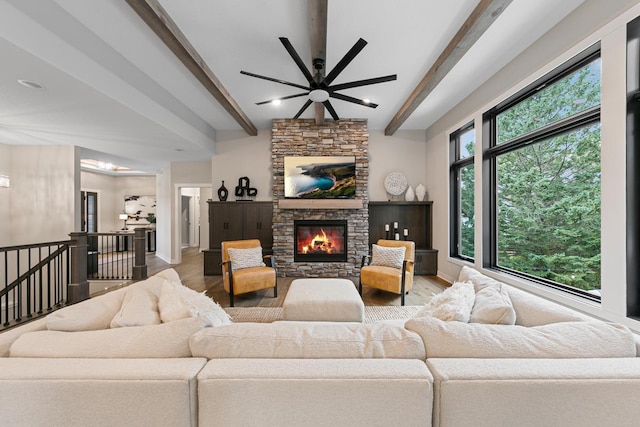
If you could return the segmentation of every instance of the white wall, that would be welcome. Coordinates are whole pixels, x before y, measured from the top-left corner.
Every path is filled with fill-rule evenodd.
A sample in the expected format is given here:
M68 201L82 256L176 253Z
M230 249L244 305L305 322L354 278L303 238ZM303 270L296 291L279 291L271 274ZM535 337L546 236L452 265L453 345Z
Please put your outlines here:
M597 41L601 40L602 52L602 188L602 304L595 304L540 286L487 272L487 273L528 291L605 319L624 323L636 331L640 331L640 322L626 319L625 212L625 68L626 47L625 32L626 23L640 14L640 6L634 1L601 2L596 0L588 0L521 55L427 130L427 172L429 182L441 182L442 186L429 191L434 204L434 245L439 251L439 275L451 280L457 276L463 262L448 257L448 135L460 126L476 118L477 141L480 141L481 114L488 109ZM476 143L476 218L481 218L481 143ZM476 267L480 268L482 227L481 220L476 220ZM622 13L632 5L632 9Z
M415 192L416 185L423 184L430 195L432 188L436 188L440 183L427 181L427 169L423 160L427 157L427 147L425 143L425 131L398 131L392 136L385 136L382 130L380 131L369 131L369 175L368 192L370 201L384 201L388 199L384 184L385 177L391 172L397 171L403 173L407 178L408 183Z
M207 188L201 188L200 191L200 252L209 248L209 224L208 209L208 205L207 201L212 199L212 194L213 192L211 187Z
M258 190L256 200L261 201L272 200L271 140L271 131L259 131L257 136L252 137L241 131L217 131L216 154L212 157L211 168L211 175L214 200L218 200L217 191L223 181L229 192L228 201L235 200L234 190L238 183L239 178L246 176L250 181L250 186Z
M12 189L0 189L0 247L9 246L11 245L11 225L10 221L11 209L11 195ZM12 179L13 177L11 171L11 147L0 143L0 175L5 175Z
M11 203L11 211L9 215L11 244L26 244L69 239L69 232L80 230L79 214L80 198L79 178L80 180L79 164L76 160L76 149L72 146L11 146Z

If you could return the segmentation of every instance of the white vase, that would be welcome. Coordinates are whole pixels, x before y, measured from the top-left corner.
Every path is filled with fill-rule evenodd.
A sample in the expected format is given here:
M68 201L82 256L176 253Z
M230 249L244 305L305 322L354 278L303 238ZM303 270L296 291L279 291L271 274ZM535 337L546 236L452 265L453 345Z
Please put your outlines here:
M415 194L413 188L410 186L409 186L405 194L405 200L408 201L413 201L415 198Z
M416 187L415 194L418 201L423 201L425 200L426 192L426 188L421 184L420 184Z

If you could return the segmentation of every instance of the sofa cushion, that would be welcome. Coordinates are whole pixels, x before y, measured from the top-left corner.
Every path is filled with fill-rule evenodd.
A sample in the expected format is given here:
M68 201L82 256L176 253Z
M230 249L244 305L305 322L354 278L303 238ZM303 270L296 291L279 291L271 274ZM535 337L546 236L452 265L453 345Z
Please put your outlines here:
M203 293L199 293L182 285L166 282L162 286L162 291L160 295L158 306L162 322L169 322L190 317L199 317L205 319L209 326L217 326L231 323L229 315L214 301Z
M188 357L192 355L189 349L189 337L206 326L206 320L198 318L189 318L165 324L99 330L95 331L64 332L60 331L38 331L22 334L12 345L10 349L10 357L79 358L157 358Z
M469 322L471 311L474 304L475 294L472 282L455 282L452 286L446 289L442 292L433 296L429 302L416 313L415 317L432 316L444 321L452 321Z
M469 321L474 323L514 325L516 321L516 314L507 290L500 284L483 287L475 293L475 298Z
M435 318L423 317L408 320L405 325L406 328L419 334L423 339L427 357L432 358L452 357L457 358L591 358L618 357L636 357L636 348L633 336L629 329L623 325L598 321L578 322L565 322L535 327L500 325L490 325L455 322L444 322Z
M402 269L405 257L406 247L387 247L374 244L372 246L372 256L370 265L389 267L397 269Z
M112 328L134 326L141 326L161 323L160 316L158 312L158 297L145 287L139 286L130 286L127 289L120 309L111 321L110 326Z
M46 317L47 321L47 329L56 331L81 331L107 329L110 328L111 321L120 309L125 295L128 289L122 288L81 302L58 310L50 314Z
M279 322L271 324L253 323L240 323L203 330L191 337L190 344L192 354L199 357L216 358L414 358L424 360L424 345L417 334L408 330L386 324L372 323L367 324L304 322Z

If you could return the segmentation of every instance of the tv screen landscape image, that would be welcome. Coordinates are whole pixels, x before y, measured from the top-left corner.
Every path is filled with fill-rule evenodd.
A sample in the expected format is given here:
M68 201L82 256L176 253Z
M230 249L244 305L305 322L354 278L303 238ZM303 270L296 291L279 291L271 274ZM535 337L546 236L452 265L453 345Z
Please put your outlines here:
M356 180L355 156L285 156L284 165L285 198L333 199L344 198L355 198Z

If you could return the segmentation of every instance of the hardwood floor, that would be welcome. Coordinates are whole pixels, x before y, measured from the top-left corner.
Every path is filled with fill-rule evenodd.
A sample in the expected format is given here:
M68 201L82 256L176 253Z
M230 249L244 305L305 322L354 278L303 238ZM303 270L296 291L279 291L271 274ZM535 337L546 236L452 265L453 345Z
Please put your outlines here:
M223 307L229 307L229 298L223 287L221 276L203 276L203 254L196 248L187 248L182 250L182 263L178 265L171 265L164 262L152 255L147 256L148 274L152 275L168 267L173 267L179 274L184 285L200 292L204 291ZM235 307L281 307L285 297L291 283L296 277L278 277L278 297L273 299L273 290L263 290L235 296ZM451 284L435 276L414 276L414 283L413 288L405 298L405 305L422 305L428 301L431 296L442 291ZM363 287L363 300L366 305L400 305L400 295L384 292L373 288ZM357 285L358 277L350 278Z

